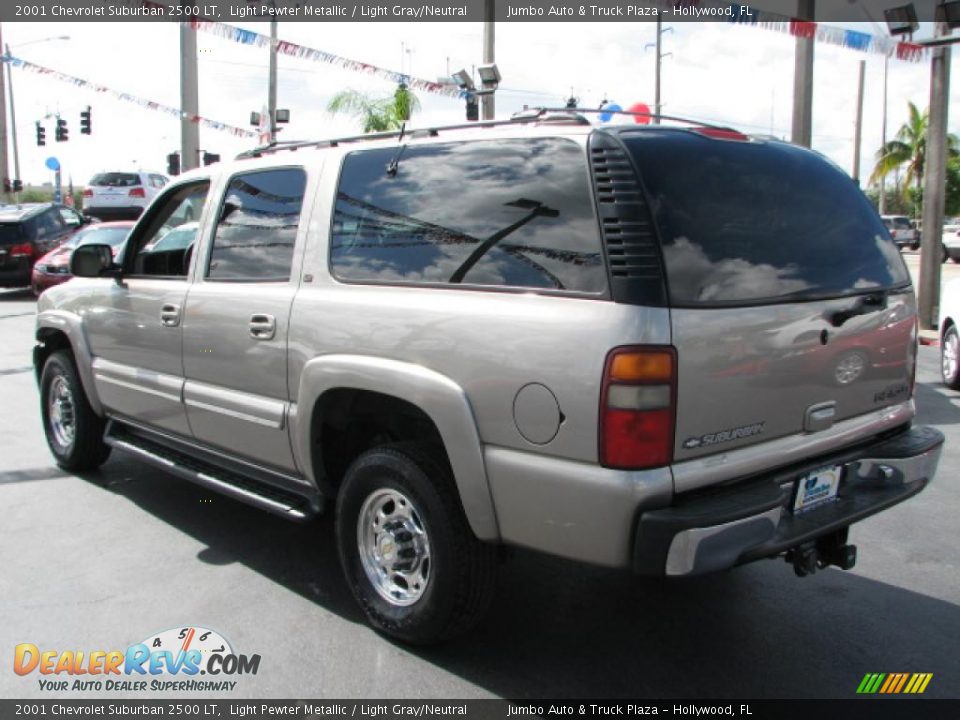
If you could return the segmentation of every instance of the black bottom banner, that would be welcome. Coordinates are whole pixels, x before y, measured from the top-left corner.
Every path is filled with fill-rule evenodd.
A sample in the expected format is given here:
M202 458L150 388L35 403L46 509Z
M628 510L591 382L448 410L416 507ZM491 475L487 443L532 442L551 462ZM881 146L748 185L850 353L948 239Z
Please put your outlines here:
M472 720L505 720L523 717L547 718L672 717L687 720L717 717L733 717L754 720L826 720L833 717L848 720L960 718L960 700L862 698L845 700L721 700L717 701L663 700L567 700L559 701L536 700L524 701L494 700L187 700L178 699L164 700L0 700L0 718L95 717L129 718L152 716L199 719L224 718L356 718L360 720L390 720L416 718L468 718Z

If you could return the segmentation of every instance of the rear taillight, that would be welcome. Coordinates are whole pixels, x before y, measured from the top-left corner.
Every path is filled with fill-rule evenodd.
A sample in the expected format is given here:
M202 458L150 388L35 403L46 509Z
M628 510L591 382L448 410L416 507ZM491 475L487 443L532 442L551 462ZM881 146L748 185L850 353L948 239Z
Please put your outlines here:
M20 243L12 246L9 251L10 257L14 258L21 257L25 257L29 258L33 256L34 252L34 247L29 243Z
M129 192L129 197L145 198L145 190L141 187L134 187Z
M86 188L83 192L82 196L85 198L89 198L94 196L93 190L89 188Z
M676 353L672 347L626 347L613 350L607 357L602 386L600 416L600 463L606 467L622 469L643 469L663 466L671 463L675 420Z

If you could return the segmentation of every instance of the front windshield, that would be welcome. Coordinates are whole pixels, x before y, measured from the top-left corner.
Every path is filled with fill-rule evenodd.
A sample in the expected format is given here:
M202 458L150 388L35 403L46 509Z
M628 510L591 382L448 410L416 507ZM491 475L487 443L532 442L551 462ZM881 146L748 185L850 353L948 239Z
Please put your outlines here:
M129 233L131 228L125 227L110 227L106 228L96 227L91 227L77 233L64 244L65 247L77 247L81 245L96 244L107 244L112 247L116 247L122 244L125 240Z

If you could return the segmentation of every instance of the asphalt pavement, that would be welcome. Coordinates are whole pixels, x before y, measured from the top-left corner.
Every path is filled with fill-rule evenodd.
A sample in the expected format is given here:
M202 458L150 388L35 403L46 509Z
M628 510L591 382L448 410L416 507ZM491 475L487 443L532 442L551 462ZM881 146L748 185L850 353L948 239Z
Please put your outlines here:
M0 292L0 610L0 698L105 697L106 691L70 692L41 690L39 674L16 675L11 665L16 644L32 643L42 650L118 651L167 629L192 627L216 630L241 654L262 656L257 675L231 676L238 684L226 693L169 693L109 692L110 697L263 698L615 698L852 698L865 673L933 672L925 697L960 697L960 533L956 532L960 504L960 395L939 384L937 347L921 347L917 390L918 422L938 426L948 437L936 482L917 497L853 527L850 540L859 547L859 563L851 572L829 569L800 580L782 560L768 560L709 577L679 581L650 580L517 550L503 567L495 608L479 628L456 642L434 649L411 649L385 639L367 628L342 579L329 517L306 525L293 524L211 493L115 453L101 471L82 476L67 475L53 464L43 438L31 357L35 301L29 294Z

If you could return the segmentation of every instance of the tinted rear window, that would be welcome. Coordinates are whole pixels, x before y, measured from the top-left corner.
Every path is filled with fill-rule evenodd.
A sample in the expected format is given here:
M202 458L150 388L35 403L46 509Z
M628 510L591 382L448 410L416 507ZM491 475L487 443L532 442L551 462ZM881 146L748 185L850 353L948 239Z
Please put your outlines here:
M896 247L880 219L853 181L841 170L813 153L782 143L750 143L709 139L688 131L646 131L622 136L636 162L648 193L661 238L672 304L680 306L759 304L839 296L907 284L910 277Z
M0 245L4 245L13 244L18 242L22 242L24 238L22 226L19 224L0 224Z
M90 186L105 187L131 187L140 185L140 178L138 174L132 173L108 172L95 175L90 182Z

